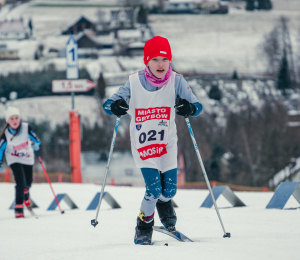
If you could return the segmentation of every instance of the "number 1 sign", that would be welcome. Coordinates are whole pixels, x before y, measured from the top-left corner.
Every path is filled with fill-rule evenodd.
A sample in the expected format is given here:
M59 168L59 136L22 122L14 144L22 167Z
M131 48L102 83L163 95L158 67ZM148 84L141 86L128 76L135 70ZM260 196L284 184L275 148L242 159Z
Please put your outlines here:
M76 41L72 35L71 35L67 43L66 47L66 51L67 73L66 72L67 79L78 79L78 46Z

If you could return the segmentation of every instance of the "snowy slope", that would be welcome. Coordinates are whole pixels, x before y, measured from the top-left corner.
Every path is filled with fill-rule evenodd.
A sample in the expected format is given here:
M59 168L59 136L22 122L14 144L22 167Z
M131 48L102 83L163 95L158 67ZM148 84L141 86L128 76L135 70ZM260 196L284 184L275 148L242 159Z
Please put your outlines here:
M296 41L298 41L300 1L294 0L274 0L274 9L269 12L261 11L247 12L243 9L230 8L229 14L225 15L149 15L150 26L154 29L155 34L167 37L171 43L173 55L173 61L176 69L181 72L232 73L236 68L240 73L251 74L260 74L265 72L266 68L265 64L259 51L259 46L263 39L264 35L271 31L280 17L285 16L289 18L290 22L290 32L293 39L294 47L294 53L296 53ZM29 3L18 6L9 12L5 9L0 14L0 19L18 19L22 16L26 22L30 18L32 19L34 28L34 34L37 40L42 40L47 36L56 36L60 34L62 30L75 21L82 15L86 16L93 21L97 21L97 11L99 7L93 5L93 3L102 4L106 2L113 6L119 1L64 1L61 7L55 5L51 7L47 6L36 6L37 2L49 3L54 1L33 1ZM140 61L133 65L128 61L123 64L134 70L144 63ZM118 7L109 7L100 9L106 13L106 19L108 19L110 10ZM75 2L79 4L79 8L72 4L69 8L68 5ZM111 66L115 67L115 63Z
M264 73L266 69L264 62L259 51L259 45L263 40L264 35L270 32L274 27L278 19L282 16L288 17L290 21L290 32L296 47L296 42L298 39L300 2L293 0L276 0L274 3L274 9L269 12L261 11L247 12L242 9L237 9L231 8L228 15L191 15L187 14L183 15L154 15L150 16L151 25L154 30L155 34L168 38L172 48L173 60L176 70L183 72L224 73L231 73L236 69L240 72L247 74L260 73Z
M26 211L26 219L13 219L13 211L8 210L14 195L14 184L0 183L0 235L1 259L8 260L31 259L29 260L54 259L74 260L91 259L131 260L136 259L204 259L215 260L249 259L280 260L285 259L294 260L299 259L299 241L300 237L299 220L300 209L294 210L266 210L265 207L272 196L272 192L263 193L257 192L240 192L236 193L247 206L242 208L228 208L228 203L221 197L218 201L221 216L227 232L231 232L232 238L224 240L221 227L214 209L203 209L198 208L208 194L208 190L179 190L174 200L180 206L176 210L178 218L177 228L196 242L192 243L181 243L159 233L153 233L154 246L138 246L133 244L135 222L144 192L144 188L118 187L106 186L106 190L115 198L122 208L117 210L111 210L104 200L99 215L99 225L94 229L89 222L95 218L96 211L85 211L95 194L101 190L101 186L90 184L60 184L54 183L53 187L56 193L67 193L80 209L68 210L65 204L60 205L67 211L63 216L58 211L50 212L46 210L53 198L48 184L34 184L31 191L32 197L40 207L34 211L39 215L39 219L33 219ZM288 206L299 207L294 201L290 201ZM159 226L159 219L155 214L155 223ZM163 244L168 243L168 248Z
M20 109L21 113L22 119L26 120L34 118L38 122L49 120L51 125L53 128L58 124L69 123L69 112L71 109L72 104L71 101L71 95L67 96L59 96L41 97L18 99L13 102L7 102L7 106L11 105L16 107ZM75 110L78 110L81 117L81 122L87 126L93 126L95 122L98 122L101 126L102 122L99 105L95 97L87 96L75 96ZM4 118L5 107L2 104L0 107L0 118Z

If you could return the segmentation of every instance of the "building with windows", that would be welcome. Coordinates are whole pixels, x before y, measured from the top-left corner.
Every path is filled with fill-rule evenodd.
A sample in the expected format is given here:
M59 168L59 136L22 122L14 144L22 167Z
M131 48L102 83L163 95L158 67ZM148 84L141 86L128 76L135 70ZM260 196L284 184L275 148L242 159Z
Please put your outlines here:
M195 6L194 1L190 0L169 0L164 3L164 12L167 13L194 13L195 11Z
M8 20L0 21L0 40L20 40L27 39L29 36L28 29L24 24L23 19L18 19L20 20Z
M6 43L0 43L0 60L17 60L19 59L18 52L18 47L15 45L9 45Z

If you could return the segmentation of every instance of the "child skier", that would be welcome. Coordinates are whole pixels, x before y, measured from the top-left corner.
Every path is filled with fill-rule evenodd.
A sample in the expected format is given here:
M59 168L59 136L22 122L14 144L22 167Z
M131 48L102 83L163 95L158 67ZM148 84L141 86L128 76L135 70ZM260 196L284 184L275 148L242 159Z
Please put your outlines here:
M6 120L6 124L0 136L0 171L3 171L3 165L2 167L4 151L7 163L11 168L15 178L16 183L15 218L24 218L24 207L23 202L28 208L31 204L31 201L29 193L29 189L31 186L33 177L33 173L32 169L34 164L34 150L37 151L41 143L35 132L31 128L28 123L21 122L20 113L19 109L9 106L5 114Z
M135 231L134 243L137 244L147 245L151 244L153 230L155 205L160 219L166 229L170 231L175 231L175 225L177 218L171 200L177 192L177 133L175 121L175 111L178 115L185 116L198 116L202 110L202 106L199 102L182 76L171 69L170 65L172 58L171 48L167 39L159 36L157 36L146 42L144 49L144 58L145 70L130 75L125 85L118 90L113 96L104 103L103 107L106 113L110 115L114 114L119 117L128 113L132 118L130 126L131 147L134 160L137 167L140 168L145 182L146 190L144 197L142 201ZM130 97L129 107L126 101Z

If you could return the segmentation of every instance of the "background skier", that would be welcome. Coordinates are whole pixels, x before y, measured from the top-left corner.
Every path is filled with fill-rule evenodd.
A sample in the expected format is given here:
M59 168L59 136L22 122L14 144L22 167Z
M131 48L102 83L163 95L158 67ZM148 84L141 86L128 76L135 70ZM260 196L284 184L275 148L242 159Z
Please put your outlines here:
M31 201L29 193L29 189L31 186L33 178L34 152L33 150L38 151L41 143L35 132L31 128L27 122L21 122L20 113L19 109L9 106L5 114L6 120L6 124L0 136L0 171L3 171L3 156L5 152L6 162L11 168L15 177L16 185L15 214L16 219L24 217L24 204L29 207L31 205Z

